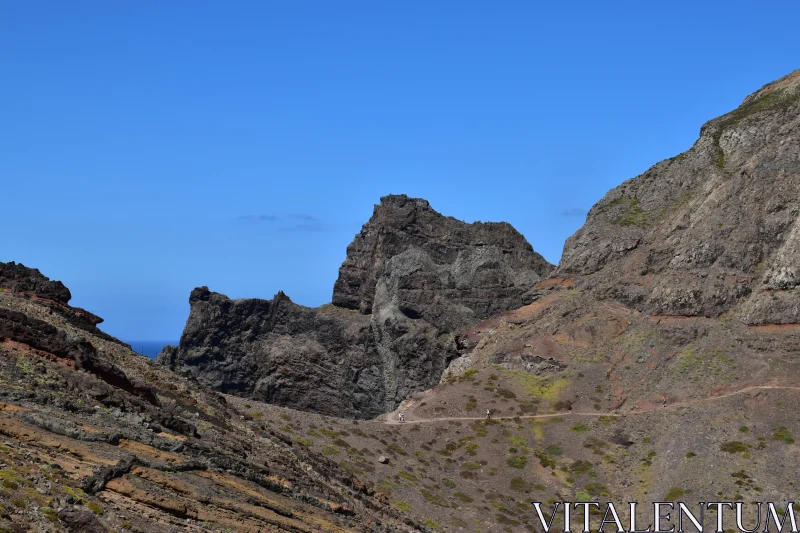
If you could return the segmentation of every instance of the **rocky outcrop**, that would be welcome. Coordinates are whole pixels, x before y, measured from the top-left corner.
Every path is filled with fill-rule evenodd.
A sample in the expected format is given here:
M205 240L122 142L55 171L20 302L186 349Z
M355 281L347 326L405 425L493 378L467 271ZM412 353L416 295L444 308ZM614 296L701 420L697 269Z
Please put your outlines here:
M382 293L392 294L400 310L411 318L422 316L448 330L457 329L477 317L486 317L522 305L521 295L552 268L509 223L484 223L466 224L452 217L445 217L433 210L427 201L399 195L382 197L371 218L347 249L347 255L334 286L332 303L337 306L356 309L366 314L372 313L378 299L378 307Z
M662 315L715 316L737 311L745 322L754 324L797 323L800 319L800 302L794 289L800 282L798 270L800 189L800 71L796 71L748 96L737 110L705 123L693 148L678 156L657 164L643 174L614 188L590 211L585 225L567 241L556 275L579 278L578 287L604 299L615 299L646 313Z
M279 293L271 300L250 299L234 300L203 287L192 290L190 297L191 312L178 347L166 347L159 357L160 362L186 375L194 377L222 392L250 397L307 410L354 415L360 412L372 413L371 404L382 397L381 379L374 367L380 363L375 347L371 342L369 319L355 312L332 309L313 309L294 304L284 293Z
M51 312L57 313L76 326L109 340L116 342L121 342L96 328L104 319L83 309L67 305L72 297L68 288L60 281L52 281L38 270L13 262L6 263L0 262L0 292L6 292L38 301L50 308Z
M54 301L66 305L71 299L71 294L68 288L60 281L53 281L41 274L38 269L30 268L13 262L7 263L0 262L0 288L13 292L21 293L31 297Z
M333 290L333 303L314 310L294 304L281 292L272 300L231 300L204 287L192 291L190 316L178 347L167 347L158 358L163 364L221 390L272 403L341 416L367 418L395 408L408 395L436 384L450 359L456 356L454 333L492 315L524 305L531 297L530 288L552 268L509 223L467 223L440 215L424 200L398 196L385 196L349 247Z

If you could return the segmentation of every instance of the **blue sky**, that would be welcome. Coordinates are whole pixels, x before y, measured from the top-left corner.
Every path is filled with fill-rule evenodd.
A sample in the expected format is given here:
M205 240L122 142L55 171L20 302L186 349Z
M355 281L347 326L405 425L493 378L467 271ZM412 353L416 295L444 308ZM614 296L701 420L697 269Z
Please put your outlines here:
M188 312L188 294L198 284L235 297L269 297L282 289L299 304L318 305L327 302L347 245L383 194L400 193L427 198L438 211L468 221L510 221L550 262L558 262L565 239L583 224L585 212L611 188L691 146L703 122L732 109L758 87L799 67L798 2L419 2L294 2L0 1L0 193L0 260L22 262L68 284L75 304L105 317L104 330L126 339L173 339L179 336Z

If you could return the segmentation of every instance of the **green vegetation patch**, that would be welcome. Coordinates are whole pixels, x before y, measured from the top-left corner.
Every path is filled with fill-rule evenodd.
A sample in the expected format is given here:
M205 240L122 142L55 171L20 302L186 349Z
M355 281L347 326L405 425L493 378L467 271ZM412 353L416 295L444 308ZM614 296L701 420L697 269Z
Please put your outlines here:
M612 415L610 416L601 416L597 418L598 422L605 426L608 426L613 423L617 421L617 417Z
M563 454L563 450L561 446L555 444L549 446L545 449L546 453L553 456L559 456Z
M515 491L524 493L530 491L532 486L531 484L520 477L513 477L510 482L510 488Z
M569 471L577 475L583 475L588 473L592 470L593 466L591 462L584 460L576 460L568 467Z
M522 448L523 448L527 447L528 443L527 439L525 437L521 436L512 436L508 438L512 445Z
M473 396L470 395L467 400L466 404L465 405L465 410L470 411L474 410L477 406L477 399Z
M744 443L740 441L731 441L724 443L720 446L720 450L729 453L740 453L747 452L751 447L751 445Z
M680 500L687 492L686 490L676 487L672 487L665 496L663 501L668 502L676 502Z
M608 489L605 485L598 483L588 483L583 489L592 496L603 496L608 497L609 495Z
M322 453L325 455L338 455L340 452L340 450L334 446L330 445L325 445L322 449Z
M525 467L527 463L527 458L523 456L516 456L510 458L506 460L507 465L513 468L521 469Z
M44 515L46 519L52 523L58 522L57 512L51 507L46 506L40 508L39 511Z
M645 226L648 221L648 215L646 210L639 206L639 198L622 196L599 207L598 208L598 213L605 213L605 220L611 224L623 226Z
M436 530L441 530L442 526L433 520L429 518L425 518L424 521L425 525L430 528Z
M773 430L772 440L778 440L783 441L788 444L794 444L795 442L791 433L785 426L776 426Z
M508 390L509 389L499 388L501 389L497 389L497 394L504 398L509 399L515 399L517 398L516 394L512 391Z
M486 437L488 434L487 426L497 425L500 423L496 420L490 419L488 420L484 420L476 421L472 423L472 428L476 435L480 437Z
M390 444L392 445L388 446L388 450L389 450L397 454L402 456L406 456L408 455L406 451L398 445L396 444Z
M547 454L547 453L541 450L537 450L533 453L539 460L541 466L545 468L551 468L551 469L555 468L557 464L555 459Z
M398 472L398 475L403 478L414 483L418 483L418 478L413 474L410 473L403 470L402 470Z
M462 502L465 503L470 503L474 501L474 499L468 495L465 494L461 492L456 492L455 491L454 496Z
M441 496L426 489L421 489L420 492L424 499L429 502L441 507L450 507L451 505L448 501Z
M571 380L564 378L546 377L533 375L523 371L517 370L504 369L501 371L507 379L525 392L525 394L534 398L552 403L558 401L561 394L570 384Z
M69 495L75 500L80 503L82 503L88 500L88 496L83 490L79 488L75 488L67 486L63 486L62 488L65 493Z
M677 358L677 362L674 367L679 374L693 377L693 381L697 381L704 377L711 376L722 379L729 382L734 376L733 370L737 367L732 358L726 355L719 349L710 354L708 353L698 353L695 348L690 346L681 351Z
M411 510L411 506L407 503L403 501L395 501L394 504L395 507L405 512L409 512Z

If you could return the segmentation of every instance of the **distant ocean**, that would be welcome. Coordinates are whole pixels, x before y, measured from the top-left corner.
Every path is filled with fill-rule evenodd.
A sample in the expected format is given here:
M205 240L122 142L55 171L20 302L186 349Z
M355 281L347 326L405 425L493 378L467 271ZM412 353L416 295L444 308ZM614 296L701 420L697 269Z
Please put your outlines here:
M164 341L142 340L128 341L124 341L127 342L135 352L139 353L151 358L155 358L160 352L165 345L178 345L179 341Z

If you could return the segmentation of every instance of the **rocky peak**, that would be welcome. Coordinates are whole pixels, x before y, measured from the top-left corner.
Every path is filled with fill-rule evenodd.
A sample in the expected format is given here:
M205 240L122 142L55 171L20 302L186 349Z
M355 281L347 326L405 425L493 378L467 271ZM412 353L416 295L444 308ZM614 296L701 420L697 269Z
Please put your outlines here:
M277 404L341 416L368 418L393 409L408 395L437 384L449 360L456 357L455 333L493 314L523 306L533 285L552 268L511 225L504 223L466 223L437 213L427 201L400 195L383 196L369 220L349 246L333 291L333 304L314 309L295 304L281 292L271 300L232 300L205 287L194 289L190 297L191 310L179 346L165 348L158 360L176 371L191 375L219 390Z
M686 152L657 164L639 176L617 186L590 210L585 225L567 241L557 274L564 277L580 276L579 286L602 298L613 298L647 313L660 315L715 316L734 311L749 324L790 323L800 321L800 307L792 290L800 281L797 262L800 243L800 119L800 71L796 71L748 96L740 107L705 124L695 145Z
M71 294L68 288L60 281L52 281L38 270L13 262L7 263L0 262L0 287L14 293L20 293L26 296L49 300L62 304L68 304L71 298Z
M414 289L423 291L427 288L465 290L478 286L493 287L524 286L526 291L540 277L546 274L553 268L541 255L537 254L523 236L507 223L467 223L440 214L431 207L428 201L403 195L390 195L382 197L372 216L347 248L347 256L339 271L339 276L334 285L332 303L340 307L357 309L366 314L372 313L377 283L392 268L405 261L393 258L421 254L435 264L448 264L455 267L449 276L419 280L421 284ZM502 273L494 272L488 276L480 274L476 259L486 268L488 261L497 266L506 265L514 272L501 268ZM521 271L525 274L521 277L516 274Z
M7 263L0 262L0 292L7 292L19 297L31 300L37 300L50 308L52 312L58 313L74 325L91 332L96 335L109 338L105 333L95 327L103 322L102 318L83 309L70 306L71 294L68 288L60 281L52 281L37 269L27 267L14 261Z

